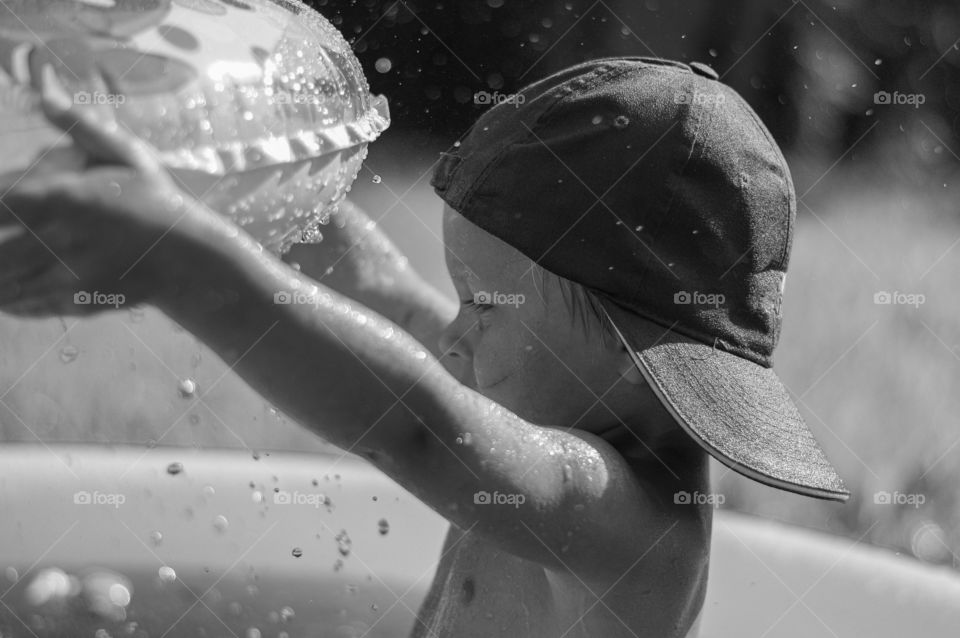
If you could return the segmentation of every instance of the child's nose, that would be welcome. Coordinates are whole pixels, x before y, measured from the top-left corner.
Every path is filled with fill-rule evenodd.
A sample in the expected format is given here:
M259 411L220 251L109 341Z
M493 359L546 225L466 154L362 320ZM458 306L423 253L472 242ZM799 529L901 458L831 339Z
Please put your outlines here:
M469 321L462 310L457 316L442 332L438 341L438 345L444 357L449 357L464 361L469 361L471 357L471 350L469 334L475 326L474 322Z

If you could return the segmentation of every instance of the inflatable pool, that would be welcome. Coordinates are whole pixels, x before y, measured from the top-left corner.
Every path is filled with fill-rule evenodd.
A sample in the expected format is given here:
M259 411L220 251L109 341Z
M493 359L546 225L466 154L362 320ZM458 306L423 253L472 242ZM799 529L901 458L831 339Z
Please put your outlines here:
M376 637L402 638L408 634L434 571L447 523L367 464L351 457L127 446L5 444L0 455L0 636L111 636ZM960 575L943 568L932 568L885 550L720 510L715 518L709 591L700 635L704 637L765 636L770 638L960 636Z

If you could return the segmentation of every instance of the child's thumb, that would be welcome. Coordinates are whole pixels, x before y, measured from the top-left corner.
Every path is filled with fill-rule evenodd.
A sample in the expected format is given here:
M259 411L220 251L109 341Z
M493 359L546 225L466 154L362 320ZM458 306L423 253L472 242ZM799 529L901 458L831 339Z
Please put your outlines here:
M86 112L78 108L57 77L53 67L48 64L42 68L41 89L41 102L44 114L49 121L70 135L78 147L86 153L94 163L119 164L152 171L157 165L146 146L132 135L122 130L116 121L102 122L96 120L90 112Z

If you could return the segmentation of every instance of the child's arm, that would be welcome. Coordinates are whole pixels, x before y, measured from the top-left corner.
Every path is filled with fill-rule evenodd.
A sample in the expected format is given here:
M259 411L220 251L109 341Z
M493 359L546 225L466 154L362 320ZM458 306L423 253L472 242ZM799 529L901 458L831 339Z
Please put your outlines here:
M193 276L172 273L172 279L187 287L154 299L154 303L207 344L244 378L254 389L302 425L335 444L363 456L460 528L477 531L508 551L559 570L571 569L582 578L621 574L674 525L617 451L590 433L532 425L458 382L415 339L391 322L306 277L281 266L273 256L256 253L253 240L243 233L231 240L236 228L220 217L205 214L181 249L182 262L200 265ZM295 288L317 300L315 305L273 304L274 292ZM216 308L204 308L203 298L234 299ZM481 503L484 493L502 495L503 503Z
M353 202L346 200L331 214L330 223L322 227L323 241L318 245L294 245L284 260L299 262L301 272L330 288L362 304L398 325L414 337L458 377L460 371L452 369L457 362L442 355L438 343L440 333L455 317L458 310L456 301L446 297L423 279L410 265L408 259L373 220Z

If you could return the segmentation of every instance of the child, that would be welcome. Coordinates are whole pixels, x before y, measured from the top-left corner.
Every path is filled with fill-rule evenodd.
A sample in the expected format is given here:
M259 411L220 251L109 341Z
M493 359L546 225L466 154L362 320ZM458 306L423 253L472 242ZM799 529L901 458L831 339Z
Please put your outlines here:
M318 272L336 266L319 284L257 249L256 242L224 218L180 196L146 147L118 129L95 126L59 98L50 72L44 78L44 109L88 155L86 170L43 169L24 178L4 195L0 222L29 229L0 250L0 310L33 316L91 310L69 304L76 289L125 293L128 303L153 303L210 346L256 390L306 428L367 459L450 521L452 527L413 636L638 637L696 636L707 584L712 509L706 453L762 483L819 498L843 500L849 496L769 366L780 328L780 304L795 215L795 195L783 156L752 110L707 67L646 58L599 59L564 70L524 89L519 98L488 110L438 166L432 184L446 203L443 224L447 266L462 303L457 311L410 270L405 260L357 208L343 204L310 266ZM297 290L311 305L272 303L277 292Z

